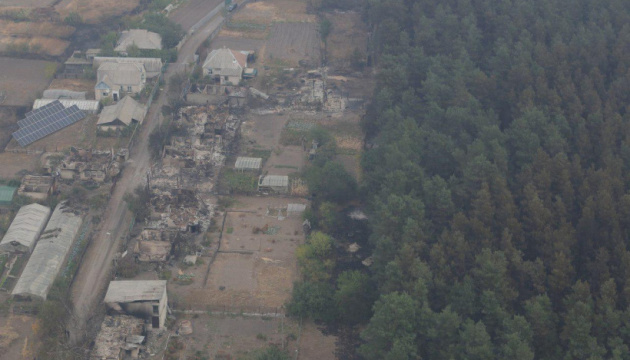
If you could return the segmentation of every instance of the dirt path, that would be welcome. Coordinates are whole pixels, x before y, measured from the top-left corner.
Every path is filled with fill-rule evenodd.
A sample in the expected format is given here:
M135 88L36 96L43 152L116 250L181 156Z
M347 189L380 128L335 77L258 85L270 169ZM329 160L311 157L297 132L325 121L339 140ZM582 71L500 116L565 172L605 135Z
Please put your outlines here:
M94 237L81 265L71 293L74 306L74 312L69 329L72 342L77 344L87 335L88 325L93 325L89 322L95 314L111 276L113 258L120 245L122 236L129 226L130 216L123 198L126 193L131 191L137 186L144 183L151 164L151 157L148 147L149 134L161 123L161 107L166 101L168 91L167 86L149 110L137 142L124 171L123 175L110 199L98 233ZM172 75L185 69L186 64L192 60L195 51L208 35L221 24L222 16L217 16L187 41L182 47L179 54L178 62L170 65L165 73L166 85Z

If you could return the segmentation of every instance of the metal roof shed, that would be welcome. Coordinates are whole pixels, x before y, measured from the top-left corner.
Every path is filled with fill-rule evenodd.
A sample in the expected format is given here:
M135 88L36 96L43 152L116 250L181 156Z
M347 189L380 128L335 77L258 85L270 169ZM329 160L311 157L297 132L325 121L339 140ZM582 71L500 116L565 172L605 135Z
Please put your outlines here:
M0 206L5 206L10 205L17 189L16 187L4 186L0 186Z
M0 243L0 252L18 253L30 253L33 249L37 240L48 220L51 211L48 207L38 204L30 204L20 208L17 214Z
M238 157L235 164L235 169L242 171L256 171L260 170L262 163L262 158L242 157Z
M100 103L96 100L87 100L65 99L59 99L60 103L66 108L76 105L79 109L87 113L93 114L97 114L99 109ZM55 101L55 99L47 99L38 99L34 101L33 109L37 109L50 103Z
M82 223L82 217L66 206L66 202L61 202L55 209L46 227L34 249L32 254L13 290L12 295L25 298L33 298L45 300L49 291L63 264L78 232Z
M264 192L288 193L288 189L289 181L288 176L272 175L260 175L258 185L258 190Z
M123 281L111 281L108 288L104 301L107 306L111 311L123 314L128 314L151 320L152 328L164 328L167 312L167 306L168 300L166 288L167 280L125 280Z

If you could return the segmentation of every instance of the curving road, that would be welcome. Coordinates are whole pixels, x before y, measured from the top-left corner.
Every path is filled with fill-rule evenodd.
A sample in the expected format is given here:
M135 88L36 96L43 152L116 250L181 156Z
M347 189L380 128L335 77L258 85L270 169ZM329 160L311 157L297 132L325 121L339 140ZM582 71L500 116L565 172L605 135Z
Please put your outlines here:
M124 195L146 182L146 174L149 170L151 165L151 157L148 147L149 134L161 123L161 107L167 102L168 85L170 77L176 73L185 70L187 64L193 61L195 51L201 44L223 21L223 17L219 14L194 33L182 46L178 55L178 62L169 65L165 75L165 87L158 97L153 103L146 116L135 145L121 177L112 195L102 218L99 231L94 235L81 264L71 291L71 298L74 306L71 324L68 328L72 344L80 344L89 333L90 326L98 325L92 321L96 314L96 310L102 300L112 272L114 255L120 247L122 237L129 226L131 217L123 200ZM186 4L181 10L185 10Z

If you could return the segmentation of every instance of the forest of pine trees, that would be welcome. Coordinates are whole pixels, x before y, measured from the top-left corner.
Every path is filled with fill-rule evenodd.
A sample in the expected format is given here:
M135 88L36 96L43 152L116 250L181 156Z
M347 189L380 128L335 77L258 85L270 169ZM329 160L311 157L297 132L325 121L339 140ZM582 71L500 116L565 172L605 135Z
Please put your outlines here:
M369 0L364 6L364 16L372 31L372 51L378 74L378 86L363 122L367 149L362 160L363 173L357 196L367 205L371 233L368 241L375 262L367 271L345 271L337 277L311 278L296 286L292 311L329 322L332 303L347 324L360 324L361 332L357 353L367 360L442 359L490 360L630 359L630 59L630 0ZM309 243L302 261L314 261L325 274L329 241L321 239Z

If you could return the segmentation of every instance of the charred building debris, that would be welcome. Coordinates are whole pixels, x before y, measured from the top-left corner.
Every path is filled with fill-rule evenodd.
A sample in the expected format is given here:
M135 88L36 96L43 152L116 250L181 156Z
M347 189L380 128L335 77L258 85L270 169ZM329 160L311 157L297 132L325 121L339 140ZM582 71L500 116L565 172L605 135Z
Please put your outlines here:
M116 179L121 172L124 164L128 157L128 149L120 149L114 152L114 149L106 150L85 149L72 147L68 153L43 153L41 160L43 171L48 175L53 177L61 182L69 185L77 181L87 183L102 184Z

